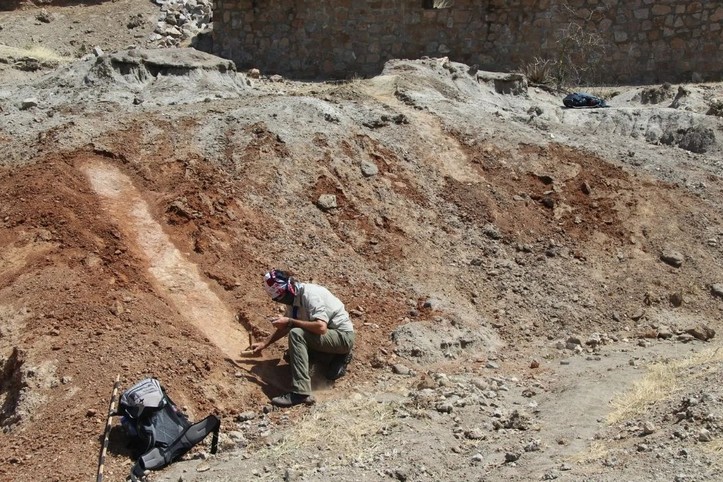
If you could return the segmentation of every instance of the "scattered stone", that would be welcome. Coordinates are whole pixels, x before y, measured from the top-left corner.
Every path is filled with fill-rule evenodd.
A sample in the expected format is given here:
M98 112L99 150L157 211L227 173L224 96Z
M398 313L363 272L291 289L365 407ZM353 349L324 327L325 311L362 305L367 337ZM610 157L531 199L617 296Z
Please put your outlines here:
M664 325L659 325L658 328L657 333L657 337L663 339L668 339L672 338L674 334L673 332L668 326Z
M515 245L515 249L520 252L526 253L530 253L533 251L533 247L529 244L517 243Z
M369 120L362 122L362 126L363 125L371 129L376 129L388 126L388 122L383 119L387 116L385 116L380 117L382 118Z
M723 284L715 284L711 286L711 291L712 295L721 298L723 298Z
M144 20L143 15L139 13L139 14L130 17L126 25L126 27L130 30L140 27L144 25Z
M676 251L665 250L661 255L660 259L667 264L676 268L682 266L684 259L683 255Z
M533 369L539 368L540 364L538 360L534 359L533 359L530 364L530 368Z
M318 207L324 211L329 211L338 207L337 200L336 196L332 194L322 194L318 199L316 203Z
M361 162L361 171L364 177L371 177L377 175L379 171L377 165L372 162L366 161Z
M396 364L392 366L392 369L393 373L400 375L409 375L412 371L407 367L403 365L399 364Z
M439 299L435 298L428 298L424 301L423 306L425 308L430 309L434 311L439 309L441 304Z
M711 339L715 336L715 330L714 330L706 325L698 325L698 326L685 330L685 334L686 333L694 337L699 340L703 341L707 341Z
M508 463L514 462L518 460L521 456L521 454L516 452L509 452L505 454L505 462Z
M396 124L409 124L409 121L407 117L403 114L398 114L394 116L390 119ZM386 116L382 116L383 119Z
M534 389L528 388L524 390L523 390L521 394L523 397L530 398L536 395L537 393Z
M534 440L530 440L524 447L524 451L527 452L531 452L540 451L541 449L541 442L538 438Z
M524 431L529 429L531 427L530 416L515 409L508 417L504 417L500 412L499 420L494 420L492 425L495 430L506 429L512 429Z
M645 436L653 434L656 430L656 429L655 425L651 422L650 421L646 421L643 425L642 430L642 435Z
M180 198L182 199L177 199L172 202L167 209L167 213L170 213L190 220L201 216L200 213L195 212L192 208L188 206L185 198Z
M255 418L256 418L256 413L252 411L246 411L237 415L235 419L238 422L242 422L251 420Z
M639 321L641 319L645 316L645 310L641 308L638 308L630 317L631 319L635 321Z
M598 333L593 333L590 336L587 341L586 339L585 345L589 346L593 348L597 347L597 346L602 344L603 342L602 336Z
M566 341L566 348L570 350L574 350L577 347L582 345L582 340L578 337L574 336L570 336Z
M488 237L491 239L498 240L502 238L502 235L499 230L494 224L488 223L483 228L483 233Z
M704 428L701 428L698 434L698 440L701 442L711 442L713 439L712 435L710 431Z
M396 479L401 482L406 482L409 478L409 476L407 472L403 469L398 468L394 470L394 474L393 474Z
M89 417L93 417L97 414L97 410L92 408L86 411L86 417L91 418Z
M674 292L669 295L669 300L672 306L676 307L680 307L683 303L684 300L683 295L681 292Z
M20 110L27 110L38 106L38 100L35 98L27 98L22 101L20 105Z
M477 388L483 391L486 391L490 389L490 384L486 381L482 379L478 378L472 380L472 385L473 385Z
M110 308L110 312L115 316L119 316L125 312L124 306L120 300L116 300Z
M589 195L590 195L592 191L591 187L587 181L584 181L581 186L581 190L584 194Z
M486 435L482 430L478 429L472 429L466 432L465 433L465 437L471 440L481 440L486 438Z
M53 15L46 10L45 9L41 9L41 11L36 15L36 19L41 22L44 23L49 23L54 19Z

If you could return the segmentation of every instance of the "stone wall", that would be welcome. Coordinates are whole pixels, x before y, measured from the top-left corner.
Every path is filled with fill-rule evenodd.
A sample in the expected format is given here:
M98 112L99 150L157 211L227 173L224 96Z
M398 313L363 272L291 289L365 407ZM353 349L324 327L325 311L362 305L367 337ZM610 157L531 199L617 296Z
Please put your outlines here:
M213 52L234 61L240 70L255 67L267 74L276 73L299 78L346 78L378 74L388 58L448 57L452 60L478 66L486 70L516 70L537 58L557 59L560 55L562 42L567 38L568 52L577 55L578 65L598 66L595 81L609 83L678 82L696 80L721 81L723 76L723 0L453 0L451 8L427 8L432 0L214 0ZM591 58L574 47L584 34L603 44L606 52L603 59Z

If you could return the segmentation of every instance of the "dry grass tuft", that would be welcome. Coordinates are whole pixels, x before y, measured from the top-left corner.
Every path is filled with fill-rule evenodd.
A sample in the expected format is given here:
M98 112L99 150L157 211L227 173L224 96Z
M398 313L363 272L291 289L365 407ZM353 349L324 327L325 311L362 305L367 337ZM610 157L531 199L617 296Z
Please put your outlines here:
M268 448L277 457L297 453L301 448L317 447L321 450L336 454L343 454L349 460L359 460L368 458L380 449L381 444L375 440L375 436L390 425L396 423L392 415L393 407L389 404L380 402L359 396L348 399L335 400L318 405L295 425L294 430L288 433L280 443Z
M59 55L51 49L40 45L35 45L27 48L9 47L11 46L0 45L0 58L33 58L39 61L66 62L73 60L72 58Z
M711 442L704 445L703 446L706 450L715 453L719 453L723 451L723 438L716 438L711 441Z
M678 380L683 375L683 371L694 367L723 361L723 353L718 348L705 350L691 357L679 360L667 360L662 363L652 365L648 374L640 381L635 384L630 392L620 396L612 401L614 409L607 418L607 422L612 425L636 415L645 411L646 407L658 401L669 398L678 388ZM708 374L709 370L698 370L694 375L686 373L685 377L689 378L693 376L699 377Z
M607 417L608 424L613 425L633 417L646 411L647 407L659 401L670 398L679 388L678 380L703 377L721 369L720 364L723 360L723 352L718 348L710 348L685 359L669 360L651 366L647 375L633 386L632 390L616 398L611 402L615 408ZM588 449L581 453L573 455L568 459L570 463L585 464L598 461L608 456L609 449L604 442L594 442ZM705 445L706 451L717 453L723 452L723 438L717 438ZM689 372L691 368L697 368L693 373Z
M520 71L528 80L532 84L552 85L555 81L553 73L554 61L537 57L532 60L534 61L529 62L522 67Z
M580 464L587 464L598 461L605 458L609 453L608 447L603 442L593 442L589 448L584 452L573 455L567 460L571 463Z
M720 471L723 466L723 463L720 458L721 454L723 451L723 438L717 437L710 442L701 444L702 451L712 456L712 466L717 467Z

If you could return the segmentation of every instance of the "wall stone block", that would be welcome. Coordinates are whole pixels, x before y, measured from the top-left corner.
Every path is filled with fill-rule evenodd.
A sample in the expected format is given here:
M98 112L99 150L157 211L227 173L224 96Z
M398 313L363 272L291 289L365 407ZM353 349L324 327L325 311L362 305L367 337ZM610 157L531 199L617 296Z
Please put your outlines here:
M654 5L651 10L652 14L655 16L662 16L670 14L672 9L669 5L665 5L659 4L658 5Z

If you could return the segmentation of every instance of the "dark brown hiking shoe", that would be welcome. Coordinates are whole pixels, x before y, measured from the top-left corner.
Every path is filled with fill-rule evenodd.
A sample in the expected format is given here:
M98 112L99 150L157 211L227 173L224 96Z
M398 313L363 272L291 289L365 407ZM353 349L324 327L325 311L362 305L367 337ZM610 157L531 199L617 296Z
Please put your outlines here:
M326 378L333 381L338 379L342 377L346 374L348 364L350 363L353 357L351 353L335 355L329 364L326 374Z
M301 404L311 405L315 403L315 399L310 395L304 395L291 392L271 399L271 403L276 406L285 408L290 407Z

